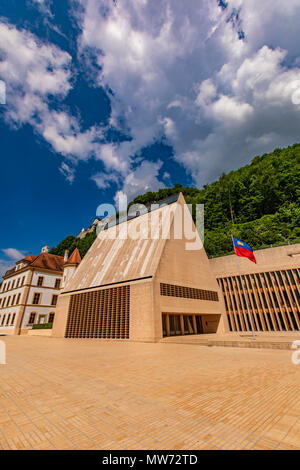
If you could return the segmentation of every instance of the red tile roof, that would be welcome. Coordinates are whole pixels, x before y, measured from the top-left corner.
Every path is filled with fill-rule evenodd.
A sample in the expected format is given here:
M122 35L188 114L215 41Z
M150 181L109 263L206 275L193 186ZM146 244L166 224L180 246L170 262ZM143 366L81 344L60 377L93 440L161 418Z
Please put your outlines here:
M27 267L41 268L55 271L62 272L64 268L64 258L61 256L55 255L48 253L42 253L37 256L29 255L23 259L21 261L27 263ZM14 269L8 270L5 274L5 276L12 274L16 271L16 268L12 268ZM20 261L15 263L18 264Z
M80 264L81 262L81 257L78 248L76 247L69 258L68 259L65 264L65 265L74 264Z
M27 256L16 263L17 264L23 262L31 262L37 257L34 255L29 255Z
M64 265L64 258L61 256L55 255L48 253L42 253L36 257L30 264L30 266L53 270L62 271L63 271Z

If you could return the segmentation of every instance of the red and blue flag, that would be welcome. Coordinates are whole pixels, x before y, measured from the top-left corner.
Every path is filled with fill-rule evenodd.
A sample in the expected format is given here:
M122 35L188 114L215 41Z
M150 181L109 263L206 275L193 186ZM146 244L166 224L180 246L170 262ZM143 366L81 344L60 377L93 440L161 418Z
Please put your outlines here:
M252 248L244 242L233 237L233 241L236 255L240 257L245 257L249 259L253 262L256 263L256 259L253 252Z

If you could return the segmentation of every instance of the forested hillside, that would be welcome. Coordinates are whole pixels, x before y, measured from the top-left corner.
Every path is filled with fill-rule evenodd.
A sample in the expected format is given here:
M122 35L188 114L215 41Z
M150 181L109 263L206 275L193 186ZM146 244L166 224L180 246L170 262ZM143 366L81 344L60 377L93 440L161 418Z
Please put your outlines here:
M207 185L200 189L189 187L185 188L178 184L171 188L162 189L155 193L149 192L134 199L131 203L151 203L165 198L181 190L188 204L205 204L205 246L208 256L218 256L232 252L231 233L247 242L255 249L277 244L293 243L300 242L300 143L284 149L276 149L272 153L255 157L250 164L230 173L222 175L219 180ZM88 244L93 242L93 237L79 241L79 248L82 255L86 253ZM66 246L65 242L68 238L75 247L75 237L68 237L58 247L51 250L52 253L63 254L62 244Z

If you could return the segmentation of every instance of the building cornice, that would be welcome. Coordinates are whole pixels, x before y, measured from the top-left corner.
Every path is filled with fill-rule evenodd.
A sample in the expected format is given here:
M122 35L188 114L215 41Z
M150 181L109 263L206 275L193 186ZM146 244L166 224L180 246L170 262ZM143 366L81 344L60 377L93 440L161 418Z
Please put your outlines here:
M54 270L43 268L28 266L25 267L20 269L13 272L13 273L6 275L3 276L3 282L12 277L18 275L27 271L33 271L55 274L59 276L59 275L62 276L63 274L63 270L59 271L58 270Z

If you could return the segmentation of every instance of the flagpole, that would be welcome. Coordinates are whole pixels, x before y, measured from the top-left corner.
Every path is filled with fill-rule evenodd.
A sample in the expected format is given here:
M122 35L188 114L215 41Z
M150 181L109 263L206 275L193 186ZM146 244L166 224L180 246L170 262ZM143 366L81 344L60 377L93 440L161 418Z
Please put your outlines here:
M241 283L243 291L246 304L249 318L250 323L253 337L253 339L257 340L256 339L255 333L251 316L248 302L246 294L242 277L240 265L237 255L235 253L236 262L238 269ZM233 246L235 252L235 248L233 235L231 235L232 239Z

